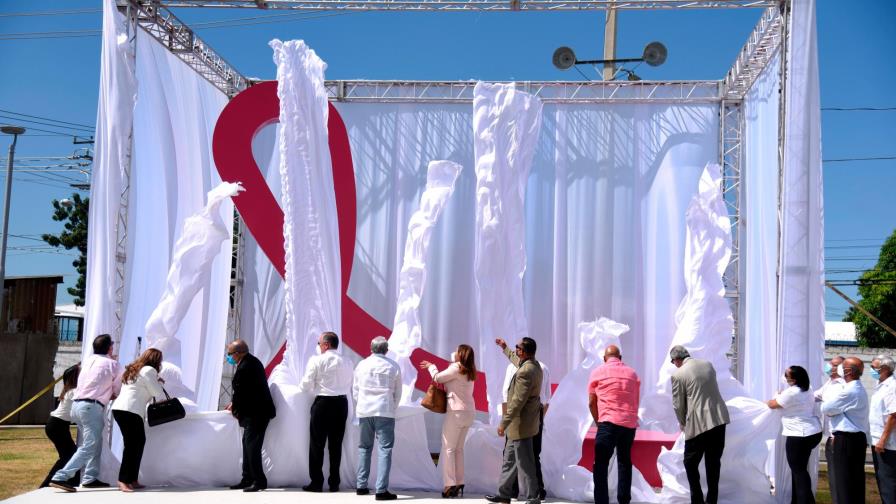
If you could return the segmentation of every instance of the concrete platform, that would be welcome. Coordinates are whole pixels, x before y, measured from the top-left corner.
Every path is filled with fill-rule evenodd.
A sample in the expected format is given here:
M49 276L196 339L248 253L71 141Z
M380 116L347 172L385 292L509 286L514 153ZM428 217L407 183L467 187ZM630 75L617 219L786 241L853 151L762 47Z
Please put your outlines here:
M264 503L303 504L372 503L376 502L373 496L358 496L347 490L337 493L309 493L296 488L280 489L270 489L263 492L253 493L216 488L210 489L151 488L128 494L121 493L116 489L80 489L75 493L68 493L50 488L43 488L2 501L8 504L146 504L178 504L182 503L195 504L259 504ZM481 494L466 494L464 498L450 500L442 499L440 494L419 492L400 492L397 502L412 502L416 504L446 504L446 502L486 502ZM570 502L549 498L544 502L551 503L565 503Z

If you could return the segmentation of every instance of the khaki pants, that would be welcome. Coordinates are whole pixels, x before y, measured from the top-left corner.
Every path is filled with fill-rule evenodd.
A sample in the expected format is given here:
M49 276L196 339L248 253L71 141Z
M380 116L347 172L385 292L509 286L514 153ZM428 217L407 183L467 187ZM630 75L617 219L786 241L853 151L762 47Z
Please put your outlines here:
M441 458L444 486L454 486L464 484L464 445L467 433L474 420L474 412L465 410L448 410L445 415L442 432L442 451Z

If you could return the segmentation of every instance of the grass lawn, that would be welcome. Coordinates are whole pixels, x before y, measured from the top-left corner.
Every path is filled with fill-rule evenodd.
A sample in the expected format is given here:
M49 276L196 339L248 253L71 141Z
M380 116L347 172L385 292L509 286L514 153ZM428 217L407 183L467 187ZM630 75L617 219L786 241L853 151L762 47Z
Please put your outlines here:
M0 429L0 472L3 476L0 480L0 500L36 489L43 479L56 459L56 453L52 444L46 437L42 428L32 429ZM831 501L826 472L822 472L819 477L817 504L829 504ZM866 475L866 502L871 504L880 502L873 473Z

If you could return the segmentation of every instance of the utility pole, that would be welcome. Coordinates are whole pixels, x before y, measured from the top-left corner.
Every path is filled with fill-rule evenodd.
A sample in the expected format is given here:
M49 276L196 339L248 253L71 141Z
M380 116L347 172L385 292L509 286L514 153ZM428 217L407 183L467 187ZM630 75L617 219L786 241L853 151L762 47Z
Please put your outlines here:
M604 37L604 45L603 60L612 60L616 58L616 43L617 21L617 9L611 7L606 9L606 15ZM615 64L611 63L605 63L603 70L603 81L612 81L616 73Z
M25 128L17 126L5 125L0 128L3 134L12 135L13 139L9 148L6 178L5 185L5 195L2 228L2 235L0 235L0 310L4 306L5 300L5 263L7 247L9 214L10 208L11 189L13 174L15 148L17 141L17 137L26 132Z

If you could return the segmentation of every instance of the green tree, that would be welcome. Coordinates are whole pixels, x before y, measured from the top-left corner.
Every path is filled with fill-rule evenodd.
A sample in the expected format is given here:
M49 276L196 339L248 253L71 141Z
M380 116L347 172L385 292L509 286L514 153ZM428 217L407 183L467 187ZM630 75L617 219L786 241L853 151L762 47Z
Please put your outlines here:
M63 247L68 250L77 249L80 254L72 263L79 274L75 287L66 289L74 298L73 303L78 306L84 306L87 264L88 216L89 198L83 198L75 192L70 199L71 204L63 204L58 200L52 200L54 212L52 217L54 221L64 222L64 230L57 235L43 234L42 239L51 246L58 247Z
M896 229L884 242L875 268L866 271L862 274L858 290L861 300L857 303L890 327L896 327ZM896 348L896 338L854 307L850 307L843 320L855 322L858 342L863 346L873 347Z

